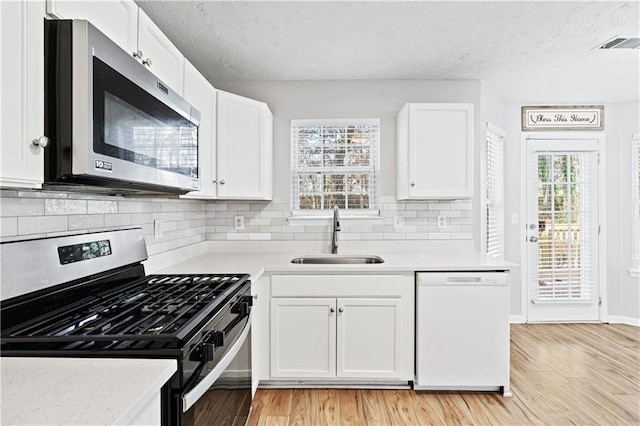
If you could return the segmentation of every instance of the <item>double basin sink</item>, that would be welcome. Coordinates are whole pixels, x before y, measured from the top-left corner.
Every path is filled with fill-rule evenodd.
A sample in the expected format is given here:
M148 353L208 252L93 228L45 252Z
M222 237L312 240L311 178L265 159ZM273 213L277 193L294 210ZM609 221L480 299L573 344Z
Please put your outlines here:
M384 260L378 256L360 255L317 255L315 256L310 256L298 257L291 260L291 263L296 264L377 264L384 263Z

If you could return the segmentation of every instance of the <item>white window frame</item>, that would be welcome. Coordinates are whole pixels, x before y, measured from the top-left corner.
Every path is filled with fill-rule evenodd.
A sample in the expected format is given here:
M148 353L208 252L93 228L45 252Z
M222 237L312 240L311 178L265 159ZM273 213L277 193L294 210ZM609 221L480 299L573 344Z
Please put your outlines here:
M640 278L640 182L640 133L634 133L632 139L631 167L632 191L632 251L632 266L629 272L632 277Z
M483 252L490 257L504 259L504 243L505 233L504 218L505 214L504 207L504 142L506 135L504 131L491 123L487 123L485 142L483 149L483 179L482 234L481 240ZM494 217L490 214L492 210Z
M345 126L364 125L377 126L377 137L371 150L372 164L366 171L370 173L369 192L369 209L340 208L341 217L354 218L374 218L380 216L380 171L379 167L380 161L380 118L362 118L346 119L292 119L290 124L291 134L291 171L290 175L291 189L291 197L290 201L292 218L301 219L313 219L327 217L332 214L332 209L300 209L298 203L298 172L311 170L302 168L297 163L297 142L296 130L302 127L329 126ZM341 165L333 168L322 167L322 171L344 173L348 170L341 170Z

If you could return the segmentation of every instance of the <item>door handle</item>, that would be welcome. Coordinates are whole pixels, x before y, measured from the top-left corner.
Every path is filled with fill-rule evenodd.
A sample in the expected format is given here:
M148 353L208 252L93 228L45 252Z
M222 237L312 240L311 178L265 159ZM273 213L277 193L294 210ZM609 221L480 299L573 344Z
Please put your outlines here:
M538 237L532 236L530 238L529 236L529 241L532 242L538 242Z

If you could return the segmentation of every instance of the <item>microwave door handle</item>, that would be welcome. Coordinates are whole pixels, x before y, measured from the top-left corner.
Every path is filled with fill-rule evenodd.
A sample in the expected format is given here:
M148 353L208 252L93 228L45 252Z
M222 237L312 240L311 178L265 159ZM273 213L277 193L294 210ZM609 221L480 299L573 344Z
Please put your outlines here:
M195 404L198 400L211 386L221 375L227 368L238 353L250 332L252 315L249 312L248 316L248 320L243 330L237 339L228 351L211 371L188 391L184 391L181 396L183 413L185 412ZM203 363L203 368L205 363Z

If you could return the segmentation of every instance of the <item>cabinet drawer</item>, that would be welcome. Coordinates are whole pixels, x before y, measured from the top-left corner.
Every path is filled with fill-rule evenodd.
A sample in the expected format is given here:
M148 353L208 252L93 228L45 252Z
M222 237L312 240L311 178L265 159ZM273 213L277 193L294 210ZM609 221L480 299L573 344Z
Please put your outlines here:
M271 285L272 297L355 297L362 296L369 297L373 294L377 297L403 297L403 275L273 275Z

